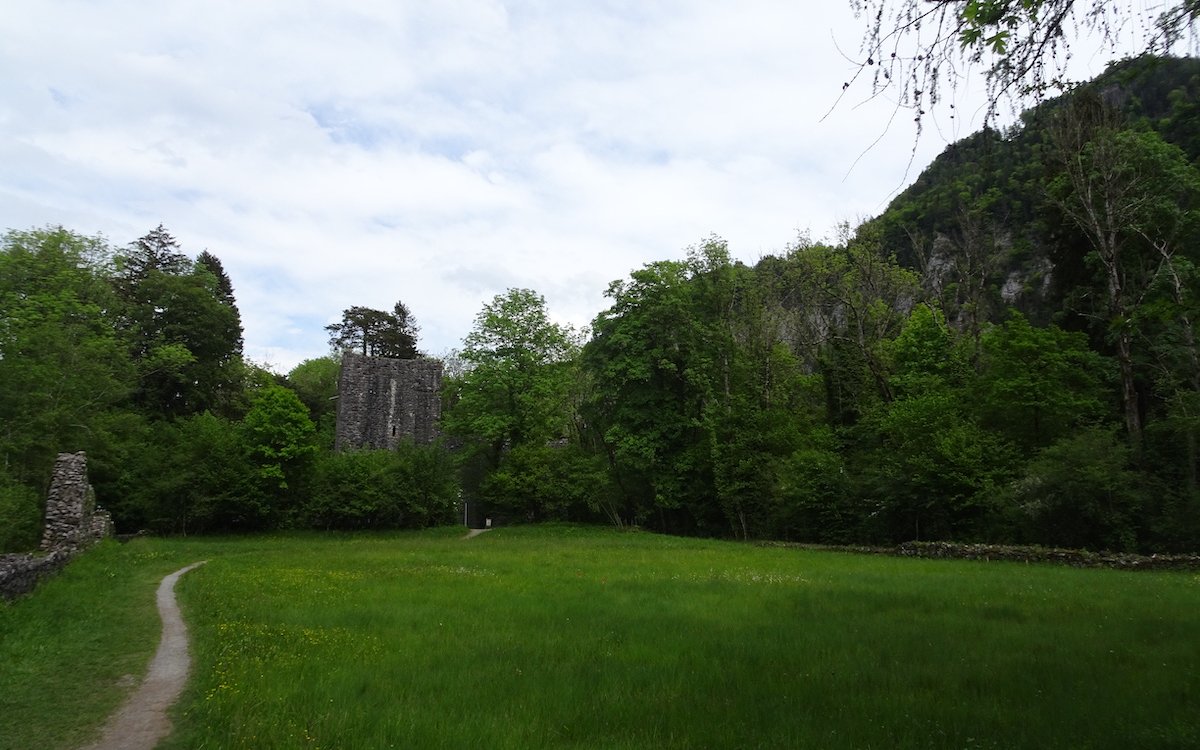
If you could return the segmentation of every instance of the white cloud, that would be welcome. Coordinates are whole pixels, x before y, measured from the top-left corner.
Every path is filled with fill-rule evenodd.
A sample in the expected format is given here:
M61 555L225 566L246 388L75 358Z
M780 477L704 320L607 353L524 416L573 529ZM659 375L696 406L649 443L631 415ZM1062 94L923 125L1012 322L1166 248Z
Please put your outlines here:
M323 326L355 303L383 308L403 299L421 323L423 347L434 353L458 345L482 304L511 285L539 290L557 318L584 326L602 306L606 283L650 261L675 256L713 232L728 239L735 256L751 261L784 247L800 229L828 235L836 222L873 215L946 144L927 137L912 155L913 137L906 112L889 129L887 101L843 102L822 122L851 68L831 41L854 48L859 28L840 2L813 7L784 0L560 3L459 0L435 3L206 0L148 5L130 0L48 0L13 6L0 21L0 69L18 72L0 81L0 226L20 228L51 222L125 243L163 222L191 253L207 248L222 259L234 282L245 325L247 354L283 369L326 350ZM852 163L882 134L882 139L846 178Z

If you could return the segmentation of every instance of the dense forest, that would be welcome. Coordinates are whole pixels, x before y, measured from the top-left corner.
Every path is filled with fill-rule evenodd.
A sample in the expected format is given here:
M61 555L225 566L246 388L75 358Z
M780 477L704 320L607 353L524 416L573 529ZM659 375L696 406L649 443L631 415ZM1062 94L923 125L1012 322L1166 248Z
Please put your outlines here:
M653 262L608 286L609 305L583 334L553 323L536 291L513 288L484 306L458 352L446 359L442 444L387 451L332 452L338 352L419 357L416 318L402 302L387 312L354 307L328 328L332 352L279 376L244 361L234 287L215 255L187 256L163 226L122 248L60 228L8 232L0 248L0 550L36 546L45 483L57 451L88 450L92 483L121 530L180 533L298 528L389 528L450 522L464 497L484 502L492 515L513 520L594 520L676 533L833 543L888 543L917 539L1028 543L1126 551L1200 550L1200 352L1195 336L1197 264L1200 253L1200 60L1145 58L1115 65L1102 78L1032 110L1007 131L985 130L949 147L882 215L825 243L804 238L753 265L736 262L720 237L704 238L680 259Z

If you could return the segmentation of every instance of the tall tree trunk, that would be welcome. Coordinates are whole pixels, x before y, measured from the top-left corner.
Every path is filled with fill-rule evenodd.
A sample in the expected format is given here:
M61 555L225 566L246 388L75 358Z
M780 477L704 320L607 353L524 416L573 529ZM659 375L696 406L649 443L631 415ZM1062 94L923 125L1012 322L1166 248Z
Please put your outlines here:
M1142 429L1138 396L1135 383L1131 350L1131 338L1127 330L1123 330L1118 333L1116 344L1117 357L1122 389L1122 399L1125 423L1130 440L1136 449L1140 446L1141 442Z
M1187 353L1189 369L1188 382L1193 393L1200 393L1200 356L1190 315L1182 311L1180 318L1184 347ZM1185 422L1185 435L1188 489L1194 494L1200 482L1197 469L1197 436L1193 421L1189 417ZM1184 284L1173 261L1173 251L1167 242L1152 242L1163 258L1163 266L1166 270L1172 283L1174 302L1184 311Z
M1124 419L1128 436L1135 449L1141 444L1141 419L1135 380L1132 350L1132 339L1129 329L1125 299L1122 287L1120 268L1117 258L1116 241L1111 239L1100 251L1101 258L1107 271L1109 297L1108 306L1111 320L1119 327L1116 334L1116 354L1121 382L1121 391Z

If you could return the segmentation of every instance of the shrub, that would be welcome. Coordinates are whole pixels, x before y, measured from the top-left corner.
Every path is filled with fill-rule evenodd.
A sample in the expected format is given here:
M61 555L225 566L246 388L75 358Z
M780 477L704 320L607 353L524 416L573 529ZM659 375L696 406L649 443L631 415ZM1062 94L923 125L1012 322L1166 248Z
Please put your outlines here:
M554 520L582 520L602 513L611 520L617 519L613 503L614 494L604 460L573 445L562 446L525 444L513 448L504 455L499 467L482 482L481 493L492 509L510 513L516 518L533 521Z
M261 528L266 524L256 498L255 476L246 455L234 422L206 412L171 422L157 422L147 426L138 450L130 452L123 464L120 483L106 488L105 505L110 503L119 529L127 531L145 529L158 533L180 533Z
M245 495L248 521L263 528L275 526L295 509L303 497L300 488L308 477L317 448L314 444L315 428L308 414L308 410L293 391L281 386L268 386L259 392L238 428L239 437L247 459L254 468L255 480Z
M778 534L788 540L837 544L846 544L858 540L863 510L852 495L842 457L834 450L832 437L827 430L819 434L813 444L797 450L783 462L779 484L779 501L775 513L775 524Z
M43 505L39 494L32 489L11 479L4 474L0 474L0 553L34 550L39 544L42 528L42 515Z
M443 447L403 443L395 450L366 450L319 454L316 460L310 485L300 508L297 520L300 525L324 529L416 528L451 522L455 518L458 499L458 485L453 460Z
M1109 429L1089 428L1063 439L1042 451L1028 466L1025 477L1010 487L1011 497L1023 509L1032 525L1031 536L1037 543L1054 546L1126 552L1136 550L1139 542L1137 522L1147 495L1144 479L1130 468L1131 450Z

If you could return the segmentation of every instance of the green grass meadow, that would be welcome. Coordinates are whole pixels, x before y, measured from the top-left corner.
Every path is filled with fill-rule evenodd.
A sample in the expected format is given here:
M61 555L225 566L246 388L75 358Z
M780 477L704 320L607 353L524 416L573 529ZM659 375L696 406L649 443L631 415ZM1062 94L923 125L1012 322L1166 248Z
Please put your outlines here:
M1200 748L1200 574L1134 573L994 563L918 560L777 548L570 526L502 528L466 541L460 528L381 535L304 535L215 540L141 540L91 551L32 596L0 608L0 748L70 747L94 728L129 689L122 676L144 668L156 644L152 593L159 577L197 558L211 561L183 578L177 588L193 638L194 675L178 708L172 748ZM41 735L29 718L63 712L82 717L76 727ZM88 642L60 655L51 644L58 635ZM77 670L77 654L94 654Z

